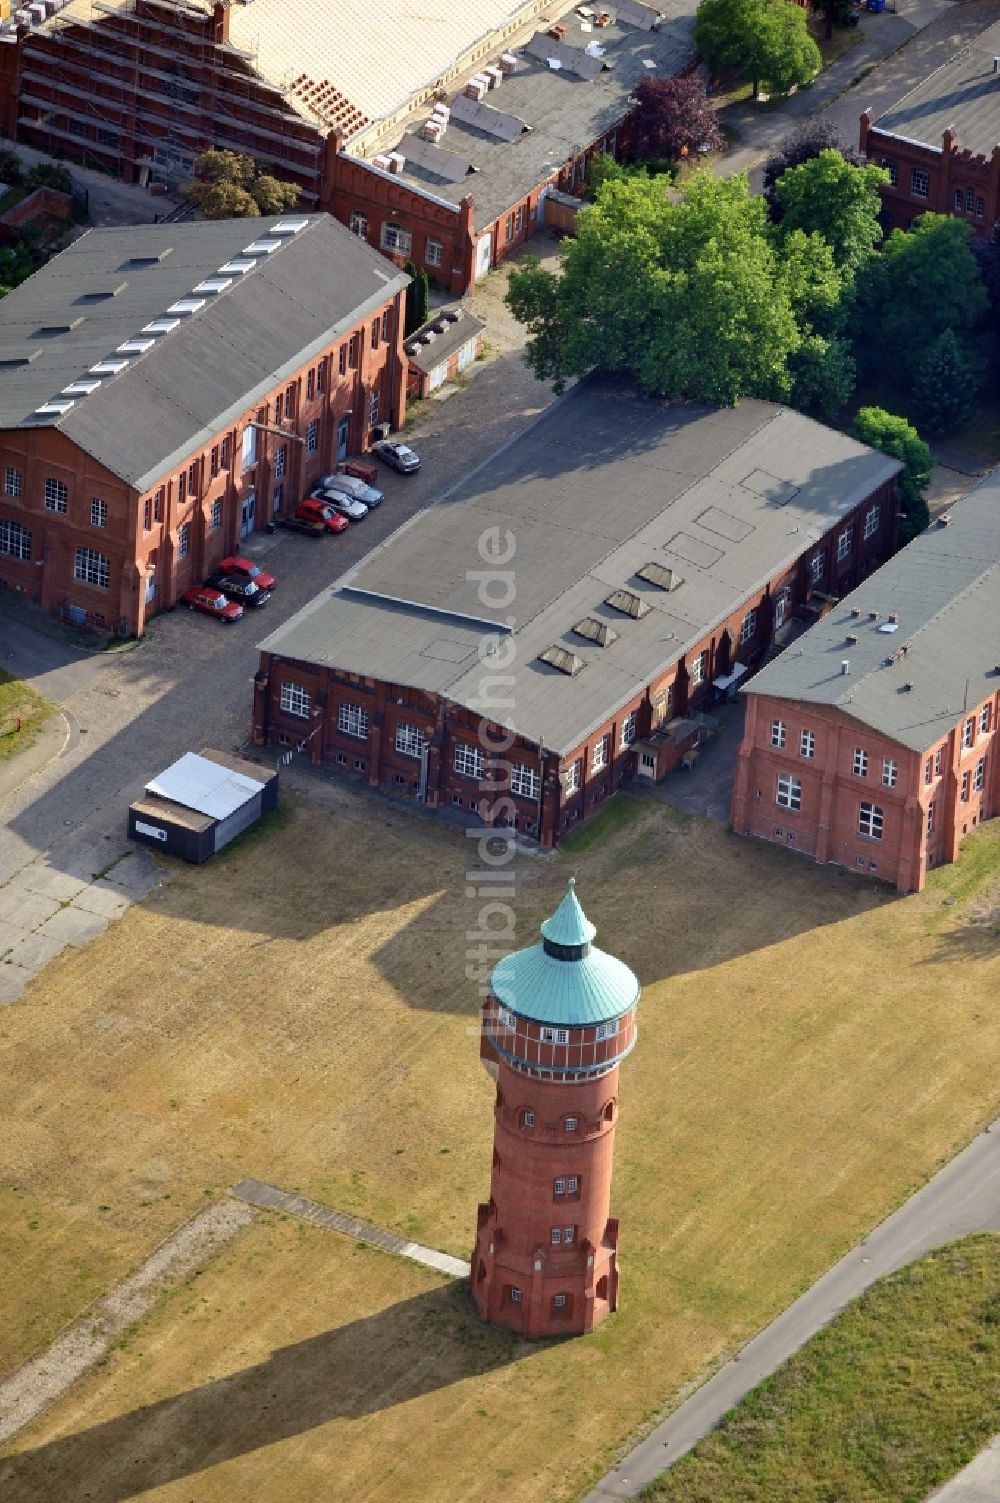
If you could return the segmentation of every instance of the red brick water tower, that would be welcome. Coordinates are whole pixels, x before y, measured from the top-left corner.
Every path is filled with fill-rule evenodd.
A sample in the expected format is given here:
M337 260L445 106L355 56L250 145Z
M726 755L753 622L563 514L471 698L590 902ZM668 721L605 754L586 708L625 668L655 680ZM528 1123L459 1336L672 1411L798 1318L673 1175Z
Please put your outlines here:
M494 1145L490 1200L479 1208L471 1287L481 1317L531 1338L586 1333L618 1305L618 1222L609 1215L620 1062L635 1045L639 982L628 966L592 945L596 931L581 909L572 883L557 911L541 925L542 943L505 957L494 970L483 1010L481 1057L496 1086Z

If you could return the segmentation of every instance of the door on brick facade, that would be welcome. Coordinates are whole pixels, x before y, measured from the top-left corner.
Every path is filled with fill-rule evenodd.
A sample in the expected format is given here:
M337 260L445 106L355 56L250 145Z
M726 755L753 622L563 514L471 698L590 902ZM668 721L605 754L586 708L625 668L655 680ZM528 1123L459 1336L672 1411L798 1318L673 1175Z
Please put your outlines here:
M157 586L155 574L149 573L146 578L144 600L145 605L149 606L155 603L157 591Z
M790 593L786 588L779 591L774 600L774 608L773 629L776 634L785 623L790 597Z
M254 530L255 506L255 494L251 492L242 500L240 538L248 537Z
M337 461L342 462L347 458L349 441L349 419L345 417L340 420L338 425L337 436Z
M490 270L492 259L492 232L487 232L477 241L476 264L476 278L480 277Z

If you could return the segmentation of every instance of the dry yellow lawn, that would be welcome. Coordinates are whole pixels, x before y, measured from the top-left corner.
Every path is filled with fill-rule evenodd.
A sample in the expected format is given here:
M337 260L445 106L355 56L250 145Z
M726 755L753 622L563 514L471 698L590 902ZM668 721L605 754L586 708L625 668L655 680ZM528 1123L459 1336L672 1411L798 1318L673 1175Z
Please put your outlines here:
M624 1308L590 1340L526 1348L480 1326L436 1276L311 1228L266 1218L142 1327L134 1339L12 1445L15 1498L76 1499L79 1466L103 1503L149 1488L157 1503L241 1503L246 1497L452 1503L492 1498L499 1472L512 1503L574 1497L624 1438L798 1293L996 1111L1000 1097L1000 975L994 922L1000 830L988 826L921 896L904 898L642 801L634 820L582 854L518 863L519 943L529 943L573 871L602 943L633 964L644 986L638 1048L624 1068L613 1210L622 1218ZM188 869L84 952L62 958L0 1022L2 1221L9 1254L0 1265L0 1371L44 1343L64 1321L138 1263L174 1225L244 1174L277 1183L467 1257L478 1199L488 1191L492 1087L478 1064L475 988L465 980L465 935L479 911L464 882L472 844L454 832L331 787L296 800L283 827L201 870Z

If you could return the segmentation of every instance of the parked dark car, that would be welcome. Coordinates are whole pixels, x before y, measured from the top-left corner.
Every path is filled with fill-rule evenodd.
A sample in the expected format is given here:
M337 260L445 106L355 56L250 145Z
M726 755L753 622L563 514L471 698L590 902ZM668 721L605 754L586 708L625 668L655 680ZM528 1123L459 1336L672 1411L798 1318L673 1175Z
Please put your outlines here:
M220 590L205 586L193 586L184 591L179 602L194 611L199 611L212 616L222 624L238 621L243 616L243 606L225 596Z
M206 588L220 591L229 598L249 607L260 608L267 604L271 597L270 590L261 588L255 580L243 579L236 575L227 575L220 572L210 576L205 582Z
M268 591L273 591L277 582L273 575L263 570L252 560L239 556L231 556L222 560L218 570L223 574L255 582L259 588Z

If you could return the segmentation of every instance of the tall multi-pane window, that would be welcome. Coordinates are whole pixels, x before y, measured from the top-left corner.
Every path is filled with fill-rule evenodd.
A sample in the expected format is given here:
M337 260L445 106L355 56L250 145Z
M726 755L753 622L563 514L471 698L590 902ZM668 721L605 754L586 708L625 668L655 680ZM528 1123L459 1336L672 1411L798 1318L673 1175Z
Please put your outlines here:
M412 724L404 723L399 723L396 728L395 739L395 749L400 754L417 758L421 757L426 744L426 738L421 730Z
M187 493L187 480L186 473L183 472L179 475L177 484L178 498L178 503L182 504L186 501Z
M197 461L193 461L188 468L188 487L189 493L193 496L197 492L198 484L198 474L199 466Z
M975 736L975 717L970 717L963 723L962 738L962 748L967 749L973 747Z
M223 504L221 498L218 498L212 502L210 525L213 531L219 530L222 525L222 520Z
M848 527L838 536L837 543L837 561L842 562L846 561L850 555L853 543L853 535L854 531L853 525Z
M410 230L396 224L384 223L381 232L381 249L403 255L409 255L412 247L412 234Z
M274 400L274 422L279 425L282 421L284 416L284 401L283 394L279 393Z
M8 497L21 498L23 485L21 470L9 465L5 470L4 481L4 492Z
M373 351L378 348L380 340L380 321L377 317L371 321L370 334L371 347Z
M459 742L455 744L454 761L454 770L460 774L477 779L482 778L483 766L483 752L479 747L468 743Z
M318 445L318 420L313 419L306 426L305 443L306 453L312 453L316 452Z
M511 792L516 795L537 800L540 789L540 776L537 770L525 764L511 764L510 777Z
M274 479L280 479L284 476L286 464L287 446L282 444L275 450L274 459Z
M622 722L620 744L623 749L632 745L636 739L637 729L637 711L632 709Z
M786 743L787 729L786 723L781 720L772 720L770 730L770 746L780 749L784 748Z
M924 766L924 779L925 785L929 785L932 781L933 773L933 761L931 757L927 757Z
M897 779L898 770L897 763L892 759L883 759L881 780L883 785L890 788L895 786Z
M31 556L32 535L30 531L17 522L0 519L0 552L14 558L30 562Z
M981 707L979 718L979 732L984 735L989 733L991 728L992 716L992 705L988 703Z
M59 513L66 513L68 501L68 487L64 482L51 477L44 480L44 502L45 508Z
M810 580L813 585L818 585L822 583L826 572L826 556L824 552L818 552L812 556L808 563Z
M880 165L889 174L889 185L896 186L898 182L898 164L896 160L882 157Z
M859 834L875 839L881 839L883 831L884 813L880 806L867 802L862 802L859 806L859 815L858 828Z
M327 357L324 357L318 364L316 368L316 389L317 395L322 394L325 389L325 379L326 373Z
M866 511L864 519L863 537L866 541L876 534L879 530L881 510L880 506L877 502Z
M853 753L852 770L854 776L865 778L867 776L868 766L868 757L867 752L860 748L856 748Z
M188 556L190 549L190 523L184 523L180 528L178 534L178 557L182 559Z
M369 424L373 426L379 421L380 397L380 391L375 387L370 394L369 411Z
M927 813L926 831L929 836L934 832L936 812L936 801L932 799L927 808Z
M210 451L210 478L214 478L218 474L219 466L219 445L214 445Z
M580 780L583 775L583 758L577 757L576 761L571 763L563 774L563 792L568 794L578 792L580 785ZM511 792L518 792L511 782Z
M230 441L228 435L220 440L220 467L224 469L228 468L230 460Z
M807 729L800 732L800 754L803 758L810 759L814 758L815 754L816 739L813 731Z
M154 522L158 523L162 521L163 513L163 505L165 492L164 487L159 487L154 494L153 501L153 518Z
M306 390L307 401L311 401L314 397L315 385L315 369L311 368L307 373Z
M430 266L439 267L443 260L443 242L439 239L432 237L427 237L425 244L425 263Z
M741 625L739 639L740 644L744 645L752 641L756 634L758 619L758 607L753 607L744 617Z
M781 774L777 779L776 802L778 806L797 812L801 807L801 783L799 779L789 774Z
M690 682L693 688L700 685L705 681L708 671L710 653L706 650L701 652L691 665L690 674Z
M941 776L943 769L944 751L944 747L940 747L935 751L934 758L934 771L936 776Z
M927 171L920 168L913 168L911 174L911 192L914 196L926 198L929 192L929 176Z
M283 682L280 691L280 707L282 712L300 718L308 718L310 711L310 694L308 690L299 684L291 682Z
M368 227L368 221L367 217L364 213L355 210L351 212L349 226L351 231L358 237L363 239L367 237Z
M343 702L338 708L337 727L339 732L360 739L367 739L368 731L368 713L362 706Z
M960 798L962 802L968 802L970 798L971 788L971 772L967 769L962 775L960 789Z
M108 590L110 583L110 561L108 557L89 548L78 548L75 553L74 577L79 581Z
M610 748L610 736L605 735L593 746L591 761L591 772L596 773L607 766Z
M338 355L338 373L342 376L346 374L347 368L347 345L343 344L339 346Z
M980 757L976 764L973 784L975 791L982 791L985 784L985 757Z
M96 527L106 527L108 520L108 505L105 499L94 497L91 501L91 524Z

